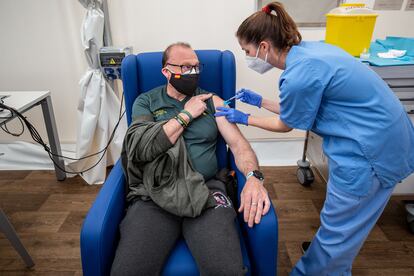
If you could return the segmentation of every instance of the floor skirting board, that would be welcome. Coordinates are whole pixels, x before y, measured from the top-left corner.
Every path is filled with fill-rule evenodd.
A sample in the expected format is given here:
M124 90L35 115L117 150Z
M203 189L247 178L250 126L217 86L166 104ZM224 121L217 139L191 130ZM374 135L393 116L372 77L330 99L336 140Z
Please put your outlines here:
M48 155L41 146L32 143L20 141L9 143L0 143L0 170L54 170L53 164ZM251 141L251 146L256 153L261 166L289 166L296 165L297 160L301 159L303 148L303 139L297 139L270 140L256 141ZM76 144L61 144L62 152L63 156L75 157Z

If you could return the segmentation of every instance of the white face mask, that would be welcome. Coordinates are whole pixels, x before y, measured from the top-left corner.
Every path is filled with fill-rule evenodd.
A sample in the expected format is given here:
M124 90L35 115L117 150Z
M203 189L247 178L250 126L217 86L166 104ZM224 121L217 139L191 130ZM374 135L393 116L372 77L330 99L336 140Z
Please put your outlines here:
M258 57L260 46L260 44L257 50L257 53L255 57L247 56L246 54L246 61L249 68L261 74L263 74L273 68L273 66L267 62L268 53L266 53L265 60L263 60Z

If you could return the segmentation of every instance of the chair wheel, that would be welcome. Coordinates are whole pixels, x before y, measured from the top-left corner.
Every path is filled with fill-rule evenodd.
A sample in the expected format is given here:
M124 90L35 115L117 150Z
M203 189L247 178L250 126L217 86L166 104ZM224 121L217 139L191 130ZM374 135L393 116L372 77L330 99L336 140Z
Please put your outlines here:
M413 221L409 223L408 222L409 229L413 235L414 233L414 221Z
M414 234L414 204L410 201L405 205L407 213L407 219L408 227L411 233Z
M314 179L314 175L313 172L310 167L299 167L297 170L297 179L299 183L303 186L309 186L313 183Z

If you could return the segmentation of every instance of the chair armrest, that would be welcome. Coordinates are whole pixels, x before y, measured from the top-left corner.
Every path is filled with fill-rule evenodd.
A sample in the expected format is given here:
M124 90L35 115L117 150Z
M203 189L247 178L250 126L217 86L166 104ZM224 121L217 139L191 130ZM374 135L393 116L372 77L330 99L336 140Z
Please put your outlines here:
M262 218L260 223L252 228L248 227L248 224L244 222L243 214L239 213L238 218L245 241L248 250L252 268L252 275L276 275L277 267L278 237L278 223L276 214L271 201L270 200L271 205L268 213L264 216ZM240 203L240 194L244 187L246 180L244 175L237 168L235 163L234 156L230 152L230 168L236 172L238 187L238 200Z
M122 169L120 160L118 160L110 173L85 219L81 231L81 251L83 274L87 276L104 275L109 275L119 237L118 230L119 225L124 215L125 203L125 180Z

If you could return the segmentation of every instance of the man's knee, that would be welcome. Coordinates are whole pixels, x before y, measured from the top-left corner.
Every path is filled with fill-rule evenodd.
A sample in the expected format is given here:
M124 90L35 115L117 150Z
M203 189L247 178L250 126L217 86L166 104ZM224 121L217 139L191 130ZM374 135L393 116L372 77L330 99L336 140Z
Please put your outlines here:
M112 265L111 272L110 276L140 276L140 275L144 276L159 275L160 271L149 262L134 260L128 260L124 259L116 258L115 259Z
M235 261L237 262L225 263L214 263L212 262L204 266L201 270L201 275L217 275L230 276L234 276L245 275L247 271L247 268L245 268L242 262L239 262Z

